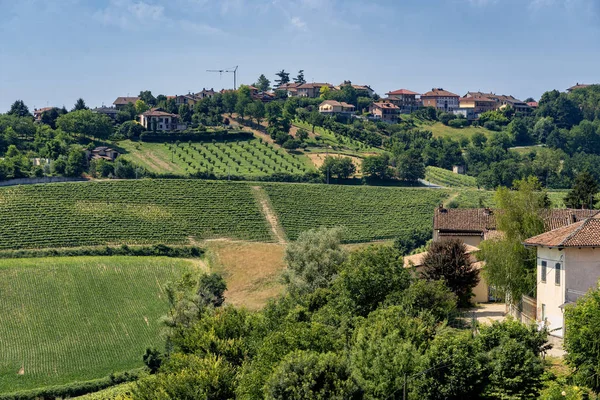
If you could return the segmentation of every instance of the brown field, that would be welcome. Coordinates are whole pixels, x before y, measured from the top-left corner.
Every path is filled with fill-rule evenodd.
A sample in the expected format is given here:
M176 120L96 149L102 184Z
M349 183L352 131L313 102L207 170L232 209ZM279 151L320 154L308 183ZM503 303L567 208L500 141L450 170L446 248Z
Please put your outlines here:
M226 294L226 303L236 306L242 306L252 310L257 310L264 306L268 300L276 296L282 292L283 286L280 282L281 273L285 267L284 259L285 245L272 243L238 242L216 240L206 242L207 252L207 261L212 271L222 273L226 280L228 288Z
M320 168L323 164L324 160L327 155L326 153L305 153L310 159L316 168ZM347 157L351 158L357 169L356 175L361 175L361 162L362 162L361 158L337 153L329 153L329 156L336 157Z

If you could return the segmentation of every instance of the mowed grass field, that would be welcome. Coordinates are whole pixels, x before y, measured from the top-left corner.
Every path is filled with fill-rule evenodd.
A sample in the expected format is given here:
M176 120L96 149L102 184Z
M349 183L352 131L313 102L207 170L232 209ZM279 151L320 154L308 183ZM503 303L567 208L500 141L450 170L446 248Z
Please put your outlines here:
M164 347L164 341L160 334L161 327L160 318L169 310L164 288L167 282L177 280L184 272L200 270L192 261L157 257L75 257L35 259L0 260L0 393L100 378L110 374L143 366L142 355L147 347ZM17 374L22 369L23 375Z

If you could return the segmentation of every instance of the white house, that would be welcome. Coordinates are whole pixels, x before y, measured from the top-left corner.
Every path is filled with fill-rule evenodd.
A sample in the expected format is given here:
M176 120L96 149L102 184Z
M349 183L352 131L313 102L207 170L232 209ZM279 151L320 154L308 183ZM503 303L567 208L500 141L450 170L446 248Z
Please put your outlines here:
M600 277L600 213L594 217L562 227L553 230L526 240L525 245L537 248L537 308L536 319L539 324L546 324L553 335L563 337L565 332L564 321L564 307L573 303L590 289L597 288Z
M159 108L154 108L140 115L140 124L147 130L154 130L163 132L167 131L181 130L185 130L187 126L179 122L179 117L178 115L166 112Z

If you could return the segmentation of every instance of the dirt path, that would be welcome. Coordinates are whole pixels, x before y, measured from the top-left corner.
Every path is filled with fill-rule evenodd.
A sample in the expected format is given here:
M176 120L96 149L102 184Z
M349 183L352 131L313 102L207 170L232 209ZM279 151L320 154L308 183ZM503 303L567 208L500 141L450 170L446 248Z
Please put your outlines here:
M166 162L158 157L153 153L149 151L146 155L151 163L159 166L159 170L166 170L170 172L177 172L176 170L170 163Z
M444 202L444 207L446 207L454 200L460 195L460 192L455 192L445 201Z
M275 213L272 209L269 203L268 198L266 194L260 186L252 186L252 189L254 192L255 197L259 200L262 207L262 211L266 219L270 225L274 236L279 244L286 244L285 234L279 222Z

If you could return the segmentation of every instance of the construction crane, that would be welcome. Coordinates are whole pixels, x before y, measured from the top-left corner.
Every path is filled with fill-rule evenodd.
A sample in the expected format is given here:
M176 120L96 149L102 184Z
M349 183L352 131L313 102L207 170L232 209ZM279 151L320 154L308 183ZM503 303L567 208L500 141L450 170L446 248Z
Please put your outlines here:
M237 74L238 66L235 66L235 68L224 69L218 70L207 70L207 72L219 73L222 76L223 73L233 73L234 83L234 90L237 90L236 84L237 82Z

